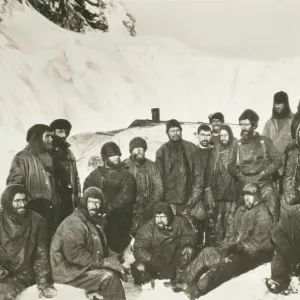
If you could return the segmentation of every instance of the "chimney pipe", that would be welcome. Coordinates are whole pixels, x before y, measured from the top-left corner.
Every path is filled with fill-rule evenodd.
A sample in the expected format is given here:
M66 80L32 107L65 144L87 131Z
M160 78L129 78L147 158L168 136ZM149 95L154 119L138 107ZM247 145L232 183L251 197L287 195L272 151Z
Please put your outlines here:
M159 108L153 108L151 109L152 117L152 121L157 122L161 121L160 120L160 112Z

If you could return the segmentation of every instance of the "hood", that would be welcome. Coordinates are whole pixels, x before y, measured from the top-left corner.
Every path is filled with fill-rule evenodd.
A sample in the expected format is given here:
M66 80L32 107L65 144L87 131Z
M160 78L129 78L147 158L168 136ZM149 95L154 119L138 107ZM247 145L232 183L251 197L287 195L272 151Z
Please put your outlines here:
M12 207L12 203L14 198L17 193L23 193L27 195L27 193L25 189L22 185L16 184L10 184L12 185L8 185L1 195L1 203L3 211L5 214L13 218L20 218L20 216L15 214L14 210Z
M96 187L89 187L83 192L83 196L80 199L78 205L79 209L86 212L87 214L87 199L90 197L98 199L101 201L100 213L102 214L104 211L106 207L106 202L105 197L101 189L100 189Z
M164 202L160 202L156 204L153 209L153 218L155 218L155 214L158 213L164 213L168 218L168 223L170 224L172 222L174 215L171 207L168 203Z
M221 131L222 130L226 130L228 132L229 136L229 142L228 146L232 145L234 138L233 132L230 126L225 124L224 124L220 126L219 131L219 135ZM220 141L220 136L219 138L219 143Z
M280 102L284 103L284 109L283 113L279 115L276 111L274 106L276 102L274 99L273 103L272 114L272 118L279 118L283 119L287 117L291 114L291 111L289 103L289 99L285 97L281 97L282 101Z
M243 195L247 193L247 192L252 194L253 196L254 194L255 199L258 203L262 202L262 197L261 190L258 184L254 183L248 183L250 184L246 184L244 188L242 193Z

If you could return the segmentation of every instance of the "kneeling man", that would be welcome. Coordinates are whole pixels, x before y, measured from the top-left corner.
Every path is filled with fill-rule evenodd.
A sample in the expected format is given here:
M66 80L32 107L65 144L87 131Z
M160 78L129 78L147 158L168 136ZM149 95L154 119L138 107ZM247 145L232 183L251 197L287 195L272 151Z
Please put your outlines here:
M134 245L134 254L136 261L132 266L132 273L136 284L141 285L153 279L174 279L179 272L186 267L193 257L195 252L194 247L196 243L196 239L195 234L190 224L185 218L178 216L174 216L171 206L167 203L162 202L155 204L153 211L153 218L146 224L138 230Z
M89 299L97 298L107 300L121 300L125 299L125 293L120 278L121 277L125 279L124 269L116 255L108 248L105 235L102 227L105 222L103 212L105 208L105 201L104 196L101 190L94 187L90 187L85 190L77 208L74 212L61 223L56 232L53 238L50 251L51 263L54 281L58 283L68 284L80 288L84 289Z

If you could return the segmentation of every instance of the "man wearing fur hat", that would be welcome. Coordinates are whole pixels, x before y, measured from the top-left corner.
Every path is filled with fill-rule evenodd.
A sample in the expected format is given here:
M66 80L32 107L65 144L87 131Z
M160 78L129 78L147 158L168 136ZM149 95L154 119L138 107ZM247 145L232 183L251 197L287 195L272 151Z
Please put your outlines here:
M258 184L250 183L243 188L243 200L244 204L238 208L234 215L234 219L226 233L225 239L216 247L207 247L203 249L180 276L181 281L173 286L178 290L185 290L186 295L191 299L195 299L203 295L216 288L223 283L252 269L259 265L271 260L272 254L272 247L270 237L270 229L273 223L272 217L266 205L262 203L261 192Z
M86 294L89 299L119 300L125 300L125 293L120 278L126 279L123 267L117 257L108 247L103 229L104 220L105 216L104 212L106 207L105 198L101 190L95 187L89 187L84 191L83 196L79 201L78 208L60 224L52 240L50 252L52 272L55 282L74 286L85 290Z
M139 227L140 227L146 223L152 218L153 208L155 204L163 200L163 186L159 169L155 163L144 156L147 149L147 143L142 137L135 137L130 141L129 146L130 157L123 162L124 167L128 169L135 178L137 185L137 194L136 201L133 208L133 220L132 233L135 234Z
M26 189L21 185L17 184L7 185L1 197L2 210L0 210L0 300L13 300L24 290L28 287L36 283L37 287L40 291L40 296L51 298L56 296L56 290L54 289L49 258L49 246L47 240L46 222L41 216L28 209L28 198Z
M290 110L289 101L287 93L281 91L274 94L274 100L272 112L272 117L267 121L263 130L262 135L270 138L280 153L282 157L283 165L278 171L278 175L274 179L278 181L280 193L283 190L281 185L284 166L285 156L285 152L288 145L292 142L291 129L293 115Z
M194 256L195 252L194 248L196 240L192 229L186 219L178 216L174 216L172 209L168 203L162 202L155 205L153 211L153 218L146 224L138 230L134 245L134 256L136 261L132 266L132 273L136 284L141 285L152 279L169 279L174 280L176 276L184 269Z
M62 214L61 219L63 219L70 215L76 206L77 199L81 194L81 188L77 168L75 156L69 148L71 146L66 140L70 133L72 127L71 123L67 120L63 119L56 119L49 125L53 132L53 154L59 167L56 173L58 184L58 192L61 202L61 212Z
M248 183L253 182L258 183L261 189L263 201L268 207L272 215L275 222L278 220L279 214L279 205L277 195L273 182L272 177L282 165L282 158L279 152L271 140L267 137L258 135L260 134L254 131L258 127L259 116L252 109L246 109L239 118L239 122L241 127L241 138L233 150L229 158L228 165L228 170L231 175L237 179L241 189Z
M28 143L25 149L16 154L13 159L7 180L7 185L12 184L22 184L28 193L29 199L29 208L43 216L47 220L47 225L50 235L54 233L61 219L61 211L59 200L57 196L57 184L55 176L55 166L51 155L52 151L52 131L49 126L42 124L37 124L28 129L26 140Z
M212 129L212 133L211 142L214 146L215 145L219 142L219 129L222 124L224 124L225 121L224 116L221 112L217 112L210 115L208 116L210 125L211 123Z
M156 152L156 162L159 168L162 178L164 189L164 201L170 204L176 215L181 214L187 209L192 209L201 199L203 188L203 173L201 170L201 165L199 151L196 145L182 139L182 128L180 124L177 120L173 119L167 122L166 127L166 131L169 141L161 146Z
M122 253L129 244L131 239L130 232L132 224L132 212L136 197L136 181L132 174L122 165L120 157L122 156L119 146L113 142L106 142L101 149L101 157L104 163L104 166L99 166L89 174L84 183L83 190L84 191L89 187L97 187L102 190L107 201L107 204L104 210L107 215L107 223L105 227L105 231L109 247L115 252Z

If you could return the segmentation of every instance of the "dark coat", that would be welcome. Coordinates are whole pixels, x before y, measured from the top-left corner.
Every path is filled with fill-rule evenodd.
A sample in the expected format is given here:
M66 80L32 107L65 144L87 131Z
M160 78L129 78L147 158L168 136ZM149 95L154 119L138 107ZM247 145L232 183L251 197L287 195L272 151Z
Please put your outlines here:
M237 144L233 148L228 160L228 171L232 176L237 177L239 180L247 182L249 177L254 177L258 175L263 171L267 174L263 177L258 179L259 182L272 182L272 176L282 165L282 159L280 154L270 139L264 136L261 136L257 133L246 141L239 140Z
M197 199L193 202L195 203L200 200L201 196L203 193L203 172L201 172L201 164L199 152L197 146L190 142L182 140L182 144L189 168L190 176L188 183L188 186L183 187L183 189L187 189L188 198ZM170 142L167 142L160 147L156 152L156 162L160 171L162 178L163 183L165 189L166 185L166 179L169 174L170 167L171 163L170 158L171 158L170 151ZM180 201L184 201L183 199Z
M210 187L210 179L212 168L212 164L211 157L213 149L214 149L212 145L210 145L210 146L206 148L202 148L199 146L200 159L201 163L202 173L203 171L204 190Z
M133 209L134 213L139 213L145 210L149 210L153 211L153 208L155 204L163 200L163 186L161 177L160 172L157 166L152 160L146 159L142 166L137 165L129 156L123 163L124 167L129 170L132 175L136 178L137 174L141 172L145 172L147 174L144 174L146 178L147 186L147 195L148 203L142 204L136 202Z
M73 213L62 222L58 228L52 240L50 251L51 263L54 281L58 283L67 283L74 280L86 272L87 270L98 269L106 267L113 269L120 272L122 269L115 256L107 247L105 235L101 229L92 224L86 216L77 208ZM100 237L99 231L102 233ZM113 257L115 259L107 259Z
M183 217L175 216L172 221L171 226L172 229L170 231L166 230L163 231L159 229L155 223L154 218L141 228L137 233L134 245L134 254L136 261L144 263L148 263L153 256L160 255L160 253L164 253L164 256L171 261L174 257L176 250L188 245L193 246L196 244L195 234L192 229L189 223Z

